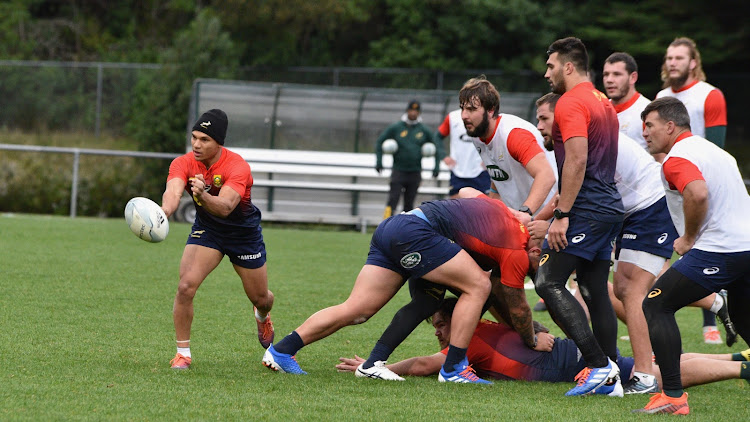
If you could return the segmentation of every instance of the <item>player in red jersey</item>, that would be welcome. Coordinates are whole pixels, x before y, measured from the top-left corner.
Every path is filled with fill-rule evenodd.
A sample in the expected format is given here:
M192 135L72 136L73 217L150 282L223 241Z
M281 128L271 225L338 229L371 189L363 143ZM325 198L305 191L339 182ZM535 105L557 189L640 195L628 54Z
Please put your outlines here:
M265 247L260 224L261 213L251 202L251 189L253 180L249 166L241 156L223 147L228 121L226 114L222 110L212 109L202 115L193 126L191 139L192 151L173 160L170 167L166 188L162 200L162 208L168 217L175 212L184 190L192 195L197 214L185 247L180 265L180 279L174 303L173 314L178 352L171 363L174 369L186 369L191 365L190 337L193 314L193 300L197 290L206 277L219 265L224 255L228 256L241 280L246 294L254 306L259 340L265 349L272 343L274 334L270 313L275 298L268 288Z
M622 227L624 208L614 180L617 157L619 125L614 107L604 94L595 89L588 76L588 56L584 44L578 38L568 37L554 42L549 46L546 77L553 91L561 95L555 110L552 135L559 176L559 201L543 247L539 270L535 282L536 291L544 300L550 314L579 348L589 366L582 372L579 384L565 395L611 394L615 390L622 390L616 360L617 321L608 296L607 283L612 242ZM577 280L590 313L593 331L582 308L564 285L574 270L577 275Z
M586 365L573 341L569 339L555 338L552 351L537 351L529 349L518 334L507 325L481 319L475 331L467 351L467 356L472 366L480 376L493 379L556 382L572 382L576 374ZM681 356L682 381L685 386L693 386L731 379L750 379L750 371L747 363L750 359L750 349L738 353L713 355L694 353L686 353ZM450 331L451 319L456 299L448 297L428 321L433 325L441 350L435 354L410 358L384 366L397 375L418 376L428 376L437 374L445 358L446 347L450 340ZM365 360L357 355L353 358L339 357L340 363L335 366L341 372L354 372ZM633 370L633 358L618 356L618 365L626 377ZM654 371L659 378L658 366L654 366Z

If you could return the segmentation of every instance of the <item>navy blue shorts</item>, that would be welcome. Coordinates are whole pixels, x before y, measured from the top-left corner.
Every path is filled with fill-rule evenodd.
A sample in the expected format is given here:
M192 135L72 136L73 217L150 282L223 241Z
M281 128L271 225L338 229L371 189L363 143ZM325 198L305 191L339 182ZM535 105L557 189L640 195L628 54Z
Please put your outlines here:
M449 194L450 196L457 195L459 190L464 187L472 187L486 194L490 191L491 185L490 176L486 170L480 173L477 177L471 178L463 178L456 176L452 171L450 174L450 189Z
M565 236L568 242L567 247L562 252L583 258L590 261L595 260L610 260L614 242L622 227L622 222L609 222L586 218L574 214L569 217L569 226ZM545 237L542 250L551 249Z
M463 249L452 241L436 232L426 220L414 214L403 213L393 216L381 222L374 232L366 264L379 266L401 274L404 278L415 277L421 277L453 258Z
M692 249L672 265L673 268L694 282L709 290L717 292L723 289L731 289L750 290L750 251L727 253L709 252L696 249Z
M194 223L190 234L187 240L187 244L193 244L215 249L228 256L232 263L241 267L251 269L256 269L262 267L266 262L266 251L260 226L252 228L246 228L236 233L229 235L222 234L220 235L206 229L197 223Z
M616 258L621 249L626 249L645 252L668 259L672 258L673 250L673 243L678 237L667 206L666 197L662 197L661 199L647 208L636 212L626 217L621 231L616 242Z
M556 338L552 352L546 356L544 360L539 362L539 366L535 368L531 381L562 382L573 382L576 375L587 366L573 340L568 338ZM617 362L623 382L627 382L632 375L635 360L631 357L624 357L620 355L618 350Z

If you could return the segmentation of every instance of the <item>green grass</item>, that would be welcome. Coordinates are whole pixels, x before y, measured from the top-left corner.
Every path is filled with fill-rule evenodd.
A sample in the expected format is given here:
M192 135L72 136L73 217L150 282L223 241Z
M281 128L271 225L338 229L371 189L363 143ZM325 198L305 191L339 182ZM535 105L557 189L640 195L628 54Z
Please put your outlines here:
M0 215L0 420L430 420L645 420L629 411L644 406L646 397L611 397L563 398L570 384L500 382L488 387L439 384L436 377L407 379L404 383L373 382L335 371L338 356L366 355L397 309L409 299L405 289L366 324L349 327L300 351L297 358L309 375L303 377L274 373L260 365L263 351L256 338L251 306L227 259L207 279L197 294L192 337L193 366L189 371L175 372L167 364L174 354L174 336L171 313L180 257L189 225L172 224L170 237L160 244L145 243L131 234L121 219L68 218L27 215ZM277 297L273 313L278 339L294 329L316 310L344 301L366 257L370 236L357 233L290 229L276 226L263 231L267 243L270 286ZM747 383L739 379L689 389L692 417L702 420L750 420ZM714 353L743 350L744 342L731 348L702 344L700 311L686 308L678 313L685 350ZM393 361L438 350L431 326L423 323L392 356ZM545 312L534 316L560 334ZM629 354L629 342L618 342L623 354ZM538 298L528 290L531 304Z

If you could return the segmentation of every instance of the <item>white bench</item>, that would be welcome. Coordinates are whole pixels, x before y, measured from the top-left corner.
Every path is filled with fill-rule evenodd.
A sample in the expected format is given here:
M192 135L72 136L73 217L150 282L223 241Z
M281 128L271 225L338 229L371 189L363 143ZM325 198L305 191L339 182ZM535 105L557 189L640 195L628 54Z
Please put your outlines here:
M368 226L378 224L381 220L387 198L393 156L383 155L384 170L379 175L374 169L376 160L374 153L356 153L244 148L230 147L231 150L241 155L250 165L254 181L252 193L253 203L261 210L264 221L273 221L352 225L365 232ZM416 205L425 200L447 197L449 190L449 172L446 166L441 162L441 171L437 179L433 178L434 157L423 158L422 183L418 190Z

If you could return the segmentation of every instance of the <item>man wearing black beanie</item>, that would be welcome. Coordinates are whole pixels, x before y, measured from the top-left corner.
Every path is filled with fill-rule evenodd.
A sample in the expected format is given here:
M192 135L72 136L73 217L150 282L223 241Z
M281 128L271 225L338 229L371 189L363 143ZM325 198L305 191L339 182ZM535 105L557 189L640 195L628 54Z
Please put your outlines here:
M170 166L166 188L162 200L162 208L168 217L174 213L179 204L183 191L191 195L196 209L196 218L184 249L179 271L180 279L174 303L173 312L177 346L177 353L170 366L175 369L188 369L191 363L190 337L193 314L193 299L198 288L206 277L220 262L226 254L240 278L247 296L253 304L258 331L258 339L265 349L273 342L274 332L270 316L274 295L268 289L265 247L260 224L261 214L251 201L251 189L253 180L249 166L241 156L223 147L228 125L227 115L222 110L212 109L202 114L192 127L191 140L192 151L173 160Z

